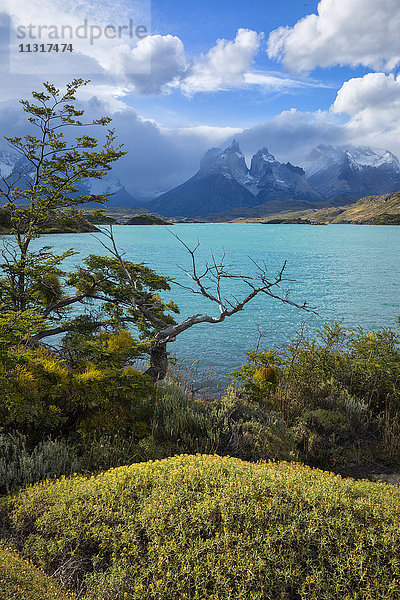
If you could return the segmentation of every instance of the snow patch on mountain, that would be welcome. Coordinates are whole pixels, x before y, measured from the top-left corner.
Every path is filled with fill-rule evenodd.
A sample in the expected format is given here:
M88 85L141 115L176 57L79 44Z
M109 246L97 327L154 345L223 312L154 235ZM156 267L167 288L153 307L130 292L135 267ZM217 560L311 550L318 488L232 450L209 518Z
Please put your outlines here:
M112 175L107 175L101 179L91 178L85 181L85 186L89 191L88 193L95 195L108 194L117 193L121 189L122 185L119 179Z
M241 150L237 141L233 140L232 144L223 150L216 148L212 148L206 152L201 161L198 175L201 177L207 174L221 174L228 178L232 178L244 185L247 178L249 170L246 164L245 157Z
M315 147L302 165L306 173L306 177L311 177L320 171L339 163L347 159L349 164L352 168L359 169L366 167L376 168L387 165L400 170L400 165L398 159L394 154L387 150L379 148L373 148L365 146L342 146L338 147L322 145Z
M110 173L108 173L100 179L94 178L83 179L77 186L80 194L89 195L100 195L111 194L109 205L120 205L135 206L137 202L126 189L118 178ZM19 184L23 187L27 187L30 179L35 176L34 168L28 160L16 152L5 150L0 150L0 176L6 178L10 177L11 182L16 181L22 173L24 177L19 179Z
M346 150L346 153L352 166L356 168L367 166L377 168L383 165L391 165L400 168L399 162L396 156L387 150L379 148L371 148L363 146L359 147L351 147Z
M5 150L0 150L0 175L5 178L9 177L13 170L20 157L16 152L9 151Z
M370 195L396 192L400 187L400 165L397 157L388 150L379 148L372 148L365 146L343 146L339 147L320 145L312 151L303 165L309 184L328 199L340 196L359 197Z

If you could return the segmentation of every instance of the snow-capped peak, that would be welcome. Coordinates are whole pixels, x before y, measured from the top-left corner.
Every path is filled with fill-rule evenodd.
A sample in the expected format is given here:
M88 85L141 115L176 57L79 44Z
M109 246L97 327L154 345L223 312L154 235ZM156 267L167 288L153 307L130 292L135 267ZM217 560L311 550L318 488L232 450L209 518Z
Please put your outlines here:
M265 162L270 163L276 162L276 160L274 156L269 152L267 147L264 147L258 151L255 156L256 156Z
M248 172L248 168L246 164L244 155L241 151L237 141L233 140L230 146L229 146L223 150L216 148L212 148L205 153L201 161L200 169L200 173L219 173L236 179L240 181L247 177Z
M225 149L224 153L234 153L238 156L244 156L240 148L239 144L236 139L233 139L231 145Z
M357 197L386 193L398 190L400 186L400 165L396 156L388 150L380 148L373 148L366 146L354 146L350 145L337 147L320 145L314 149L303 164L308 182L328 199L340 196Z
M389 164L400 168L399 162L396 156L389 151L381 148L372 148L364 146L358 147L348 147L345 151L351 165L357 168L367 166L376 168L385 164Z
M310 153L303 165L308 177L329 166L340 162L347 158L350 166L357 169L365 167L370 167L377 168L383 165L387 164L400 169L399 161L395 155L386 149L363 146L338 146L340 147L319 145Z

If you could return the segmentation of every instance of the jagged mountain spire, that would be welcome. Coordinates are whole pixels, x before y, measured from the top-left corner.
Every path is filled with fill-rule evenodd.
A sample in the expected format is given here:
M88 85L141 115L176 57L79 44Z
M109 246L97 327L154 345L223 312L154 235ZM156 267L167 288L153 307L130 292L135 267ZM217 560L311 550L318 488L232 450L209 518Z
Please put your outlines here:
M233 139L232 144L223 150L216 148L212 148L206 152L201 161L199 175L201 176L205 174L218 173L231 178L236 179L239 183L244 184L247 179L249 170L246 164L245 158L236 139Z

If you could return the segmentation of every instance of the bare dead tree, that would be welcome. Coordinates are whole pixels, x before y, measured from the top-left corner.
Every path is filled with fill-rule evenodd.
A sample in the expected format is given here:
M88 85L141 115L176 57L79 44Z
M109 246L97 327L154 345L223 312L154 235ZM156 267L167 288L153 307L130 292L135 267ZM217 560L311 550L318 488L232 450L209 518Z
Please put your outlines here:
M292 281L284 277L286 262L274 277L270 278L265 264L260 265L252 259L255 274L251 275L236 273L231 270L232 266L225 263L225 253L219 261L212 254L212 261L199 270L196 254L199 247L199 242L194 248L190 248L179 236L171 232L187 251L191 260L191 270L182 269L192 282L189 286L176 281L172 282L181 287L209 300L218 310L218 314L214 316L207 314L195 314L180 322L172 324L165 321L156 315L157 305L151 306L148 301L148 292L142 289L132 277L125 265L124 259L116 244L112 228L108 231L103 230L104 235L108 238L111 244L106 244L99 240L102 244L120 264L126 281L131 289L130 303L133 309L137 311L155 327L156 333L151 343L150 360L150 365L146 372L154 381L162 380L167 373L168 363L167 344L176 340L178 335L190 328L201 323L208 323L217 324L243 310L253 299L262 294L268 297L308 312L315 312L314 308L310 307L305 303L299 304L289 299L289 291L281 289L282 284ZM223 288L226 281L238 280L247 288L247 292L241 299L225 295Z

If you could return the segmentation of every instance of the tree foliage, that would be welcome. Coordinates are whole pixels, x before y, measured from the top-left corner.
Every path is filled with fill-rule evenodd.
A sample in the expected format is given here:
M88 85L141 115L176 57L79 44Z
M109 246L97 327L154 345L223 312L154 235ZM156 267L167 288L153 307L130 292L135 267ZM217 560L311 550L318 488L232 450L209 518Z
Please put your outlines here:
M1 307L3 311L24 312L29 310L42 317L49 326L62 320L68 308L81 299L69 296L63 282L65 273L61 266L65 259L73 255L72 249L60 254L48 246L32 250L32 241L40 235L41 228L50 215L60 214L74 207L94 201L104 203L108 195L81 195L79 184L89 178L101 179L110 169L112 164L125 153L120 146L116 146L114 131L108 128L103 144L85 132L89 126L107 127L111 120L108 116L87 123L83 118L84 110L77 107L76 94L87 82L77 78L66 86L66 91L62 92L50 83L44 83L44 91L32 92L32 101L21 99L21 104L36 135L28 133L23 137L5 137L10 146L20 157L17 167L9 177L3 178L0 187L0 196L5 202L4 209L8 214L13 236L11 240L6 240L3 245L0 283ZM82 130L82 134L77 136L72 135L76 129Z

